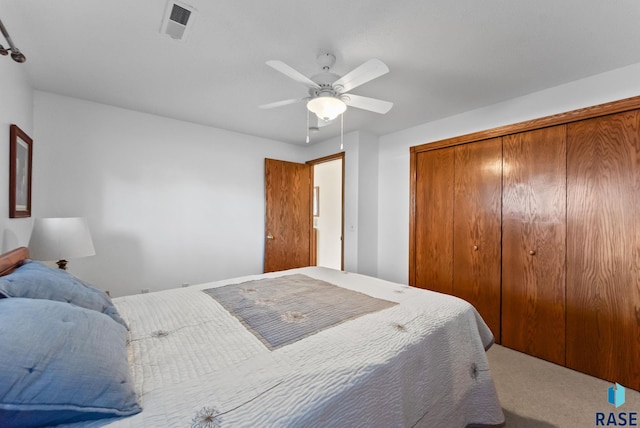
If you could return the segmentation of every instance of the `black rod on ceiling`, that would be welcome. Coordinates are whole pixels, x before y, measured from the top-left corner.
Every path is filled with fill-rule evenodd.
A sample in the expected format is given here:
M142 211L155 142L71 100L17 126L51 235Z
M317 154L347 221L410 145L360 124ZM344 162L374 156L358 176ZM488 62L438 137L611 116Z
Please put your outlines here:
M19 63L22 63L26 61L26 58L14 44L6 29L1 20L0 21L0 31L8 43L11 49L6 49L0 44L0 55L7 55L11 50L11 56L13 60Z

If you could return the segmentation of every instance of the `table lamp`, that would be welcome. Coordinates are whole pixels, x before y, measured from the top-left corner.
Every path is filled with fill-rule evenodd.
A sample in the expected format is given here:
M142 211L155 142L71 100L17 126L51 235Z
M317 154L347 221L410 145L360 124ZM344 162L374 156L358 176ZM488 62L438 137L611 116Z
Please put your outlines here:
M35 218L34 225L30 240L28 245L30 256L33 260L50 261L57 260L57 264L59 268L65 270L68 263L66 259L78 258L95 255L95 251L86 219L81 217L70 217L68 218Z

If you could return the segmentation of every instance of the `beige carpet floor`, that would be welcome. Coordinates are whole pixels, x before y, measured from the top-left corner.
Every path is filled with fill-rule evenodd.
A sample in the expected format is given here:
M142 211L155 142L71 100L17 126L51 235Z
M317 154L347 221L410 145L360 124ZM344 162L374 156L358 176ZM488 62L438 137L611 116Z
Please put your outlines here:
M626 388L626 402L617 409L607 401L608 389L613 384L524 354L495 344L487 353L491 370L502 407L505 413L507 427L544 428L556 427L561 428L579 428L596 427L596 412L604 412L607 418L610 412L638 412L637 426L640 426L640 393Z

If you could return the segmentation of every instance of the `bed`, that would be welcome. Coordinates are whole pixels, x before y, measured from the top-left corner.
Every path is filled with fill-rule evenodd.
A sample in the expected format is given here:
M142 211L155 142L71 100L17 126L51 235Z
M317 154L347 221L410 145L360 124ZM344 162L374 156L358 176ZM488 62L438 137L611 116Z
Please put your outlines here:
M0 426L44 425L61 423L68 427L243 427L268 426L477 427L504 426L504 419L484 352L494 343L492 334L471 304L457 298L356 274L315 267L238 278L158 292L112 298L71 275L29 260L26 248L0 256L0 272L10 273L0 280L0 320L0 355L19 375L0 373ZM38 319L51 309L54 320L39 320L33 331L14 331L28 319ZM65 296L36 296L26 288L65 289ZM62 286L24 285L43 276L53 275ZM78 296L78 288L101 302L93 307ZM21 362L39 352L48 363ZM16 363L15 353L27 348L28 356ZM49 371L62 372L61 378L47 378ZM57 364L72 365L63 369L51 368ZM36 392L26 391L35 384Z

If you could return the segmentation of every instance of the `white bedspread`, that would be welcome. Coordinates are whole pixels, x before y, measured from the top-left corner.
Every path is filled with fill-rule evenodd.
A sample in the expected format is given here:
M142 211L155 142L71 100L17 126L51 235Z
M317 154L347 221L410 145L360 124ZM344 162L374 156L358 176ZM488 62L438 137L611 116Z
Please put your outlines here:
M460 299L355 274L313 267L211 283L154 293L116 298L114 303L130 327L131 368L143 411L132 417L93 422L82 426L137 427L215 427L321 426L326 427L410 427L417 426L447 428L503 424L504 419L489 370L484 350L492 344L493 336L473 307ZM199 290L260 278L291 274L300 273L379 298L400 303L390 308L362 316L273 351L269 350L234 317L212 298Z

